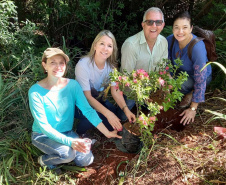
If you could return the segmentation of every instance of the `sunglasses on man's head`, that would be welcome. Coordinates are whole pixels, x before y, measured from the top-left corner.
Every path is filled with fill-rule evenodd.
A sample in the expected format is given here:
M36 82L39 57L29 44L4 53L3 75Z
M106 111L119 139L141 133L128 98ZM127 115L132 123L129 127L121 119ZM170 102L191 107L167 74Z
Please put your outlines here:
M163 22L163 20L154 20L156 21L152 20L147 20L143 21L149 26L152 26L155 22L156 26L161 26Z

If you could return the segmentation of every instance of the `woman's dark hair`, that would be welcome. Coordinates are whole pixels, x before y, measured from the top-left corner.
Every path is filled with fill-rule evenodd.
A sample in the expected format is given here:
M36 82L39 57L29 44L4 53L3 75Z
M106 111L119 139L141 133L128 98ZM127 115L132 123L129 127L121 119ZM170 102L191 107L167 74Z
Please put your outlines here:
M174 23L177 19L185 19L189 20L190 24L191 27L192 25L192 21L191 16L188 11L184 11L186 12L181 12L175 15L173 19L173 25Z

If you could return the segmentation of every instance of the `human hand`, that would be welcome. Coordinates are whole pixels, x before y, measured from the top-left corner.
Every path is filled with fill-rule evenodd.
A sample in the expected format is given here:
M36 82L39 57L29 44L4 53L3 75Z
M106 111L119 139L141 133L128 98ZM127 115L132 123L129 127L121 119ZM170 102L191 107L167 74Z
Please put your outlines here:
M75 150L79 152L86 153L87 150L85 145L83 141L83 139L77 138L76 139L72 141L71 148L72 146L73 150Z
M136 116L127 108L125 111L125 115L126 115L130 123L133 122L133 124L136 120Z
M122 126L120 122L120 120L114 113L110 112L109 113L107 116L108 121L113 128L113 129L120 130L118 131L122 130Z
M196 111L194 111L189 108L185 110L179 115L182 116L183 116L180 122L182 124L183 122L183 125L189 124L191 121L194 122L195 114L196 116Z
M120 136L116 133L119 131L116 130L112 131L110 133L110 130L108 134L106 134L107 139L108 138L117 138L121 139L123 137L121 136Z

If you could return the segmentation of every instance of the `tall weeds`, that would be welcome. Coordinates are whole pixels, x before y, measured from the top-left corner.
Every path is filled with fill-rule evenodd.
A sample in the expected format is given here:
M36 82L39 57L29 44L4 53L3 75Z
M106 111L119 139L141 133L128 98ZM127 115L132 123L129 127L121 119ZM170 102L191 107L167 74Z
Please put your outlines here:
M0 55L1 58L0 63L0 184L25 184L27 180L35 179L36 174L35 169L35 165L33 158L38 155L39 151L32 146L30 140L30 135L32 120L28 105L27 93L30 86L39 78L40 70L37 66L38 61L40 61L40 57L35 57L40 55L39 51L41 48L34 45L38 36L34 33L37 28L35 24L28 21L24 22L24 27L20 29L17 21L16 8L12 1L2 1L0 4L1 11L0 12L0 27L1 33L0 44L1 48Z

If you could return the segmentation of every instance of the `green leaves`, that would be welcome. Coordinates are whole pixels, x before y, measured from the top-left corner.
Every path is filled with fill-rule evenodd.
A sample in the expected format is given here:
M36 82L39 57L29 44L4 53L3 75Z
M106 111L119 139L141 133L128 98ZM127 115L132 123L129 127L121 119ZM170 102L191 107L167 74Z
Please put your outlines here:
M76 172L79 173L79 172L83 172L87 171L85 168L76 166L70 166L64 165L60 168L67 170L68 171Z
M206 64L200 71L201 71L209 65L212 64L214 64L221 68L221 69L226 75L226 68L221 64L217 62L210 62Z
M164 109L165 112L170 108L174 107L177 100L181 100L183 94L179 91L184 81L187 80L187 73L185 72L180 73L175 76L176 72L182 64L182 61L179 59L175 60L177 65L173 66L169 60L165 59L158 66L158 71L151 71L148 73L142 69L135 70L128 74L125 70L122 74L116 68L110 75L111 81L117 83L115 88L120 90L130 99L135 100L138 109L137 118L137 123L140 127L141 139L147 147L151 144L152 135L151 132L153 130L155 122L157 121L156 115L160 113L160 110ZM149 111L149 114L144 114L141 110L141 106L145 105ZM173 78L170 76L169 72L172 72Z

